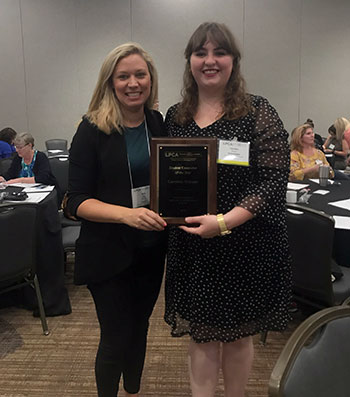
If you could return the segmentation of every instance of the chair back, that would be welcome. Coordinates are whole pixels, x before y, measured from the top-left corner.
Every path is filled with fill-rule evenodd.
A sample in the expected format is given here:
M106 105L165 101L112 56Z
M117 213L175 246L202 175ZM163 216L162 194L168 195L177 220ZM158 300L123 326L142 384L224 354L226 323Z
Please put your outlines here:
M318 308L322 308L334 305L334 297L331 276L331 260L333 244L334 228L334 218L319 211L318 211L295 204L287 204L287 221L288 233L292 262L293 284L293 291L296 297L308 304L310 304Z
M350 385L349 371L350 367L350 306L336 306L321 310L304 321L294 332L287 342L278 359L272 372L269 383L269 397L300 397L304 396L311 397L344 397L349 395Z
M0 160L0 175L2 175L6 173L10 167L12 163L13 159L13 157L9 157Z
M67 151L68 146L68 143L66 139L51 139L45 141L46 148L48 151L51 150L58 150Z
M69 162L68 157L49 157L49 159L51 170L57 181L59 187L63 196L66 191L67 191L68 187L68 174Z
M36 234L37 204L31 203L8 203L0 205L0 253L1 257L0 274L0 287L5 286L13 280L35 273L36 269L35 256L36 258Z
M0 268L0 293L5 293L9 291L30 285L35 289L40 318L44 335L48 335L49 332L43 302L38 279L36 273L37 232L37 203L7 203L5 204L0 204L0 253L1 257Z

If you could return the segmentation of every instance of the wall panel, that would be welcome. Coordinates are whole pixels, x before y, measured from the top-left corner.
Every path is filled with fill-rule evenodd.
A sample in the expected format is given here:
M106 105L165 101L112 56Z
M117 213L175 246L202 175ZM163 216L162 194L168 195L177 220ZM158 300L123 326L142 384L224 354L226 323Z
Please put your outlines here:
M247 83L249 92L265 96L277 110L285 125L288 132L298 124L299 100L299 68L301 0L288 0L284 1L276 0L250 0L245 2L245 20L243 57L244 61L244 73Z
M45 139L60 136L70 140L75 131L77 123L87 109L103 58L113 47L130 40L140 42L154 57L160 76L160 107L164 114L168 107L179 100L184 64L183 52L190 35L200 23L210 20L225 22L233 31L242 50L243 58L243 74L246 79L249 91L266 96L277 109L289 131L308 117L314 118L318 132L325 136L327 127L339 116L350 117L348 90L350 75L350 26L348 22L350 4L348 0L227 0L99 0L1 0L0 5L0 126L11 125L20 131L27 130L35 136L38 148L43 149Z
M35 138L38 148L44 148L45 139L56 137L70 138L72 131L72 125L76 119L78 98L78 83L76 61L76 54L75 3L69 0L26 0L21 2L23 25L25 70L27 85L28 128Z
M316 129L323 137L328 135L328 128L336 118L344 116L350 119L350 102L349 98L350 76L350 26L349 22L350 4L349 0L336 0L332 1L322 0L308 0L303 7L302 30L301 73L300 104L302 121L308 117L314 120Z
M26 107L24 71L20 11L20 0L1 0L0 7L0 91L0 129L9 126L13 127L16 131L21 132L26 131L28 127L27 120Z
M92 95L103 60L110 51L117 46L123 43L131 40L131 29L130 0L119 1L113 0L79 0L77 11L77 30L76 57L78 65L79 95L79 113L80 115L85 113Z
M150 0L146 1L140 0L132 0L132 36L133 40L141 43L154 57L160 78L160 108L165 115L167 108L179 100L185 61L183 54L186 45L191 35L199 24L208 21L224 22L232 29L238 40L242 40L243 26L243 0L233 0L229 1L221 0L212 1L206 0Z

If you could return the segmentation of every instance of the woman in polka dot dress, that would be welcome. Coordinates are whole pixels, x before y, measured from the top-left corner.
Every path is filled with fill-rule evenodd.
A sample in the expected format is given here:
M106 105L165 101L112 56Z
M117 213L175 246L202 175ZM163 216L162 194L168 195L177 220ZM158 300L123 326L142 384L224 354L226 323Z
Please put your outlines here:
M217 178L218 188L217 192L218 212L224 214L200 216L186 218L186 223L198 223L199 227L175 226L170 232L166 280L166 307L165 320L171 327L173 336L190 335L189 358L190 381L193 397L214 397L220 367L223 372L226 397L243 397L253 358L252 335L265 330L284 330L289 319L287 310L290 296L291 275L285 217L285 199L289 170L289 158L288 135L274 108L263 98L245 93L244 81L240 73L240 54L232 34L225 25L214 23L203 23L193 34L185 50L186 64L182 102L170 108L167 114L166 123L169 135L176 137L215 137L219 139L249 143L249 166L218 164Z

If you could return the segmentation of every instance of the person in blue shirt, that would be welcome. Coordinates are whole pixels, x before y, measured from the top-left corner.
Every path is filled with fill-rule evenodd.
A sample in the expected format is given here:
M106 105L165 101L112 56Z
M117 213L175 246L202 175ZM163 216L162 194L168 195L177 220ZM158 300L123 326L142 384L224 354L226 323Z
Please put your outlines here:
M6 127L0 131L0 159L11 157L13 156L16 151L16 150L13 144L17 134L15 130L10 127Z

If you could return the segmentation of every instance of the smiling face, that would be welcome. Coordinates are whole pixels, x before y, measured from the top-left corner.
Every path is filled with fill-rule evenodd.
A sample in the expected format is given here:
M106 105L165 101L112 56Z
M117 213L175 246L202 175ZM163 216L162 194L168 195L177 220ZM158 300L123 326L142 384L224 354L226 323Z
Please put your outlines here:
M314 133L312 128L310 127L311 128L307 128L304 134L301 138L302 147L303 146L313 146L314 144Z
M132 54L120 60L115 69L112 78L115 94L120 104L122 111L136 111L142 108L150 95L151 89L151 77L145 60L138 54Z
M198 86L199 91L206 90L214 91L223 93L227 83L231 75L233 66L233 57L224 49L220 47L214 42L207 40L202 47L192 53L190 59L190 65L192 74Z

